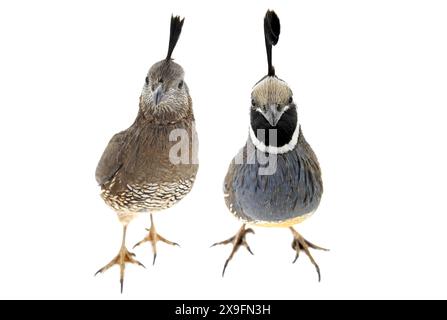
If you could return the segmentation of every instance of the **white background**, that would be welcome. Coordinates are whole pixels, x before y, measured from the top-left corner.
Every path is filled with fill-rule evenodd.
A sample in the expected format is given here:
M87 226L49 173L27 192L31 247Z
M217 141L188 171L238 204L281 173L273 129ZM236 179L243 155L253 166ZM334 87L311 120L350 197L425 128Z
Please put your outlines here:
M1 194L0 250L1 298L175 298L294 299L317 298L446 298L447 270L446 150L447 68L447 7L444 1L184 1L12 1L0 3L0 84ZM154 216L159 233L182 244L181 249L160 244L156 267L151 266L152 255L149 244L134 250L148 270L133 266L127 268L124 294L120 296L117 267L94 279L93 273L118 253L122 230L114 213L101 200L94 176L95 167L111 135L130 126L137 112L139 95L149 66L166 56L171 12L186 17L183 32L173 56L184 68L193 99L200 141L200 168L194 190L174 208ZM322 282L318 284L316 272L304 254L294 266L289 230L256 228L256 235L247 237L255 256L241 249L230 264L224 279L219 276L230 247L208 249L211 243L232 236L240 226L223 204L222 183L228 164L247 137L251 86L267 72L263 33L263 17L267 8L274 8L281 19L282 31L278 46L274 48L273 57L278 76L286 80L293 89L304 134L316 152L322 166L325 192L318 212L297 228L308 239L332 251L313 253L322 270ZM145 214L131 223L128 234L128 247L143 237L150 218Z

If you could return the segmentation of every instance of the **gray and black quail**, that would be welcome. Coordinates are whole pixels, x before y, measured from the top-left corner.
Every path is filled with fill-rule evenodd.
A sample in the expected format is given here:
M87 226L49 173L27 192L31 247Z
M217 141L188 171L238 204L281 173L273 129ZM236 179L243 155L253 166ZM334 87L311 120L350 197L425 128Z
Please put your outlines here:
M298 119L297 107L294 102L292 92L287 83L276 76L272 61L272 46L278 42L280 31L280 22L275 12L268 10L264 19L264 28L268 65L268 74L255 84L251 94L250 124L249 136L245 145L238 155L232 160L224 181L224 194L225 202L230 212L244 223L235 236L213 245L232 244L233 248L229 257L225 263L222 274L224 275L226 267L240 246L244 246L252 253L246 239L246 233L254 233L253 229L246 228L246 224L257 226L286 227L292 231L293 237L292 246L296 254L294 263L302 249L316 267L320 281L319 267L309 252L309 248L326 250L311 243L302 237L292 226L301 222L317 210L323 192L323 188L319 164L316 156L309 144L305 140Z

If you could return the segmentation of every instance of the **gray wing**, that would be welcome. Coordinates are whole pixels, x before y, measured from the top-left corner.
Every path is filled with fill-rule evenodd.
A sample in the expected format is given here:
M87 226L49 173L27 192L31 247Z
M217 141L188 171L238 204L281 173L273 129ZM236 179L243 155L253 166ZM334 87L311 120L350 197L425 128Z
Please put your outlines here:
M230 206L231 204L231 209L234 200L233 197L232 187L234 172L235 169L234 162L232 159L226 175L224 181L223 189L225 202L227 206L230 210L231 212Z
M247 220L251 220L244 213L240 204L239 201L237 201L234 188L235 180L244 181L244 176L240 173L241 165L236 165L236 159L239 159L239 163L242 156L242 163L246 163L246 146L239 151L237 157L233 158L229 166L226 176L225 176L223 188L225 204L231 213L238 218L241 218ZM238 180L237 177L241 178Z
M123 164L123 160L125 131L116 134L112 137L103 153L97 166L95 175L97 181L99 185L103 185L112 179L119 170Z

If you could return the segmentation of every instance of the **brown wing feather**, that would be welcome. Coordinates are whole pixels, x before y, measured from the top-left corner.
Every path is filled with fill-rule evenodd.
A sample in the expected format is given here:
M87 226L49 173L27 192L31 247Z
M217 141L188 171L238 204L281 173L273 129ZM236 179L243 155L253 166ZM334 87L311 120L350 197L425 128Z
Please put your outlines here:
M110 181L120 169L123 163L123 160L125 131L115 134L111 139L103 153L97 166L96 171L96 180L100 186Z

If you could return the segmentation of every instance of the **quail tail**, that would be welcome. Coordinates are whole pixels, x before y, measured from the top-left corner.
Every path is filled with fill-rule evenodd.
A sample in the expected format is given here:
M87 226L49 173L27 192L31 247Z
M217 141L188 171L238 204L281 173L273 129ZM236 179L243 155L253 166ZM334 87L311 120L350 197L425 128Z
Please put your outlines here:
M255 233L253 229L249 228L248 227L247 229L245 224L243 224L237 233L232 237L226 240L219 242L215 243L210 247L213 247L219 245L223 245L230 244L230 242L233 246L232 250L224 265L222 273L222 278L224 275L228 264L235 254L239 248L239 247L244 246L249 252L249 253L253 255L253 253L246 240L246 235L249 233Z
M294 238L292 242L292 248L295 250L296 254L293 263L295 263L299 257L300 251L304 251L305 253L309 258L311 262L315 267L318 275L318 280L320 283L321 279L321 276L320 269L318 265L312 256L309 250L309 248L315 249L318 250L329 251L329 249L326 249L318 246L308 241L302 236L292 227L290 227L290 229L292 233Z
M152 247L153 255L153 264L154 266L157 256L157 250L156 245L158 241L160 241L170 245L176 246L180 246L179 244L168 240L156 232L152 214L150 215L151 225L150 229L145 229L149 232L148 234L145 238L134 245L133 248L135 248L146 242L150 242Z
M135 259L135 254L128 251L125 245L125 241L127 229L127 226L123 226L123 235L122 244L118 255L114 258L106 265L100 269L95 273L95 276L100 273L102 273L106 271L115 265L119 265L120 269L120 286L121 294L123 291L124 278L125 268L126 263L136 264L140 266L145 267L142 263Z

